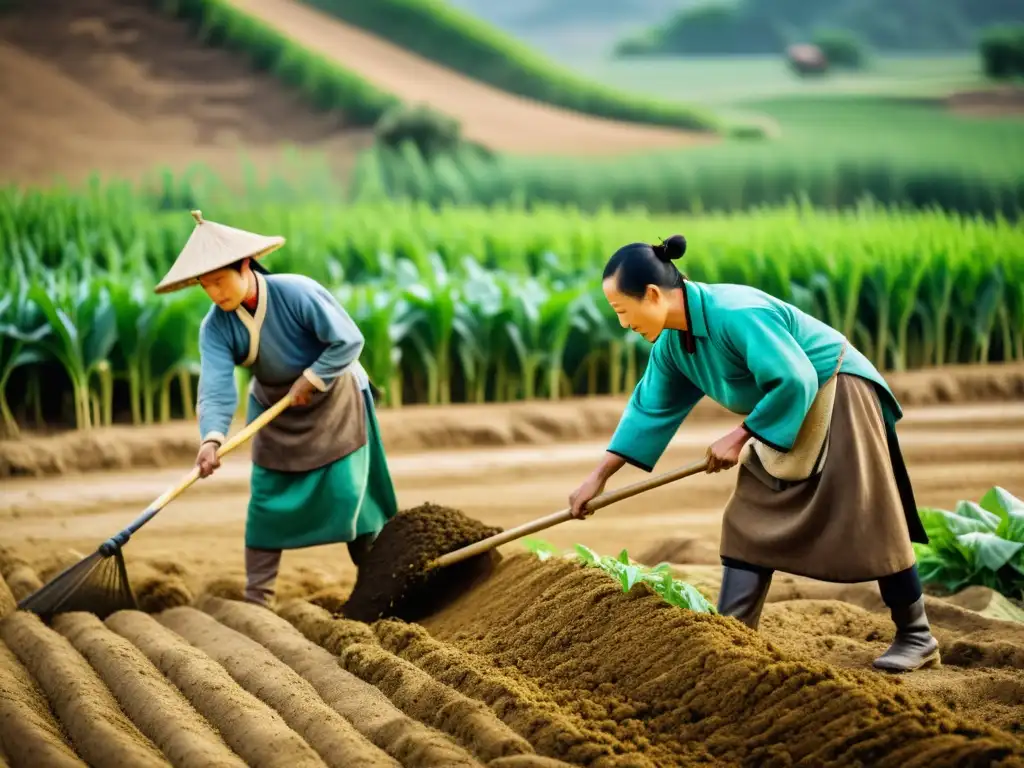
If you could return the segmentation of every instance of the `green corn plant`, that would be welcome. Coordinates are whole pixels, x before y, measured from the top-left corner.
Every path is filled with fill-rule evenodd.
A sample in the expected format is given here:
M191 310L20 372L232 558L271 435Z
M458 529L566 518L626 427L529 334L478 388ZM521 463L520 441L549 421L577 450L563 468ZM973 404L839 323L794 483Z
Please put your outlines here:
M109 355L116 341L116 316L107 288L101 284L91 284L86 278L76 283L69 280L62 285L47 273L43 283L36 282L29 287L28 297L37 306L49 325L51 331L38 342L64 369L71 383L75 414L75 423L79 428L88 429L94 425L94 405L90 392L90 379L95 373L104 381L109 381ZM103 408L102 423L109 423L110 408ZM110 390L105 387L104 394L109 396Z
M602 364L608 369L608 392L616 396L628 388L627 362L628 346L635 335L622 327L617 316L608 306L601 289L595 288L582 294L578 306L580 319L585 325L589 349L581 358L580 366L573 378L577 379L582 375L586 376L586 391L589 396L597 394L599 387L599 371ZM631 359L635 368L636 360L635 355Z
M10 377L17 368L45 362L46 354L40 343L50 331L34 304L28 298L27 282L14 291L0 297L0 414L4 436L17 437L20 431L7 399L6 390Z
M466 275L462 288L463 299L456 308L455 326L459 335L458 351L466 379L467 399L479 403L486 402L489 377L493 371L496 391L506 392L508 377L508 358L512 347L508 329L512 316L512 296L517 289L516 282L492 271L487 271L469 257L463 261L463 270Z
M152 297L140 281L135 280L128 284L114 283L110 286L111 298L114 307L117 329L117 343L115 349L115 369L119 378L124 378L129 386L129 398L132 421L136 425L144 423L143 408L143 339L141 334L147 330L150 316L156 309Z
M458 284L453 279L437 254L429 254L429 275L422 282L414 281L413 274L422 275L408 262L403 260L404 286L402 296L411 309L406 321L411 326L407 335L427 372L428 382L427 403L432 404L451 404L451 369L452 355L460 326L456 321L457 307L461 298Z
M364 286L347 286L334 292L364 335L365 344L360 360L370 379L383 393L385 407L401 407L403 401L402 350L418 315L410 310L409 302L399 296L397 291L385 285L375 284Z
M170 421L172 385L178 385L186 418L194 417L194 402L191 390L191 379L199 374L198 333L206 304L201 294L187 292L155 302L138 319L139 380L142 399L143 422L150 425L158 419L162 423ZM239 408L244 407L245 397L239 397Z

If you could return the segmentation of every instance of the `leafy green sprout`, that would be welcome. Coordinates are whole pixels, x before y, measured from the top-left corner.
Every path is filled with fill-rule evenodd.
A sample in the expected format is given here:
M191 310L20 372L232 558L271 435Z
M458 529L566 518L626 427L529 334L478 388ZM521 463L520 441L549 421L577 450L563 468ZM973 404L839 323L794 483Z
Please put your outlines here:
M619 582L624 593L628 593L638 583L645 584L662 599L676 607L703 613L717 613L716 609L695 587L675 577L668 563L663 562L651 567L632 561L626 549L621 550L618 556L600 555L583 544L576 544L571 552L564 553L548 541L528 537L522 540L523 546L540 560L545 561L555 557L573 557L579 560L584 566L598 568Z

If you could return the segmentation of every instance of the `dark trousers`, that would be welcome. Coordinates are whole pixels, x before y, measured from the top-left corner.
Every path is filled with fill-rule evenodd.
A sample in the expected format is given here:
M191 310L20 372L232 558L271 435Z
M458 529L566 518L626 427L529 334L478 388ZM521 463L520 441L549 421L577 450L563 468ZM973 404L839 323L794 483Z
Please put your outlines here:
M244 599L249 602L265 605L273 595L283 550L275 549L256 549L245 547L246 584ZM353 563L359 568L375 538L375 534L365 534L346 544Z
M879 591L884 602L888 608L911 605L922 596L922 588L916 564L904 570L888 576L878 579ZM765 579L766 589L774 570L754 565L730 558L722 557L722 561L724 566L754 572L770 579Z

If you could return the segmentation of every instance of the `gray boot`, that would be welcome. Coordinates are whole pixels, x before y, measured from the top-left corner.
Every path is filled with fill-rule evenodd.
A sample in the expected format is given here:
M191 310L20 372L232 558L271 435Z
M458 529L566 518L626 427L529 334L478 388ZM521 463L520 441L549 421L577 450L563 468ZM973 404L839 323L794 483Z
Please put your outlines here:
M734 617L752 629L757 630L762 610L772 579L772 571L759 572L726 566L724 566L717 608L719 614Z
M938 642L931 633L930 628L925 612L925 600L923 595L910 605L890 607L891 615L896 628L896 632L893 642L887 651L874 661L874 667L889 672L907 672L929 666L937 666L941 664Z

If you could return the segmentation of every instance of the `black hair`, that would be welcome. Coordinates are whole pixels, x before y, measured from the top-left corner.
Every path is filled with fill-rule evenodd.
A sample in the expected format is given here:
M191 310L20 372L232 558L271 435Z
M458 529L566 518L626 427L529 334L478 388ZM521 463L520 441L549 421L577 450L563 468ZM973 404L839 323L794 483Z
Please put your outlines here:
M258 260L254 258L249 258L249 263L250 269L254 272L258 272L264 274L269 274L268 270L260 264ZM243 258L228 265L228 267L240 273L245 259Z
M672 262L680 258L685 254L687 244L684 235L677 234L658 244L632 243L619 248L608 261L604 270L603 280L617 274L616 283L619 291L636 299L642 299L648 285L655 285L663 289L681 288L686 277Z

